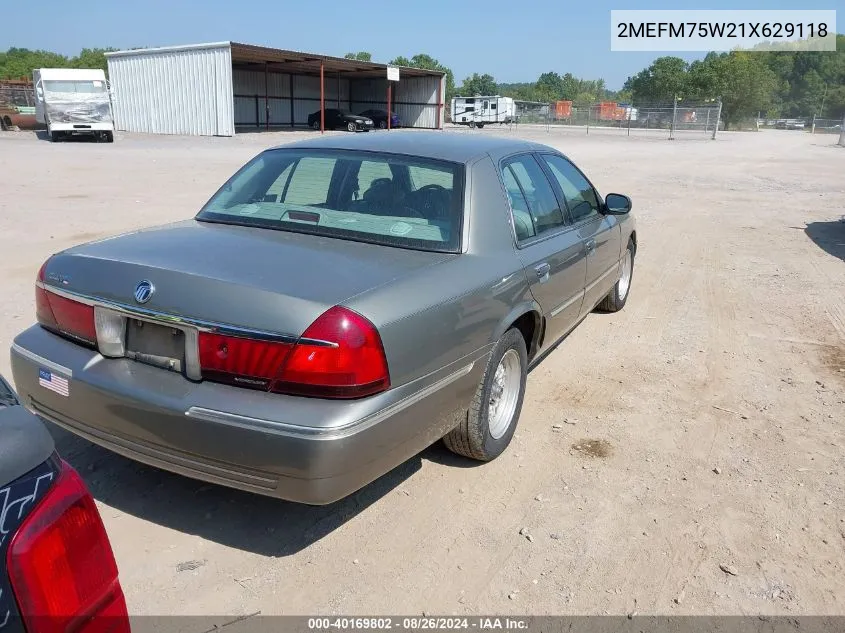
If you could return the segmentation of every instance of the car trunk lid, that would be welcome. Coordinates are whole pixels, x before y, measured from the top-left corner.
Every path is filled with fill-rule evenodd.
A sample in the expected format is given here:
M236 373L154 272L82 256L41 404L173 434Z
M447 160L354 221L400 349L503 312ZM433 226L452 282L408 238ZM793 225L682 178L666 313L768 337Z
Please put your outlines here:
M45 284L61 290L152 313L269 332L298 336L323 312L361 293L423 268L449 259L456 255L416 251L270 229L209 223L192 220L135 232L75 247L52 257L45 270ZM135 300L135 291L141 281L148 281L154 290L146 302Z

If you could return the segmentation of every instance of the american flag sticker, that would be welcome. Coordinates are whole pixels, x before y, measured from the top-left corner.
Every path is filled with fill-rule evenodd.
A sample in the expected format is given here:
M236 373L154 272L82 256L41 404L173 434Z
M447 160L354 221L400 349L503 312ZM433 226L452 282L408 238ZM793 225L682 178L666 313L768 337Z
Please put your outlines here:
M43 368L39 368L39 384L43 387L65 397L69 397L69 384L67 379L57 375L49 370Z

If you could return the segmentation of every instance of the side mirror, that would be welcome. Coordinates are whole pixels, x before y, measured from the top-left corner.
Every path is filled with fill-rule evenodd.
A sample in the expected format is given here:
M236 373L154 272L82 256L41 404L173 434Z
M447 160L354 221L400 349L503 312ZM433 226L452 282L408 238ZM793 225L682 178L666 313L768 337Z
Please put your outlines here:
M630 212L632 205L632 201L627 195L612 193L606 196L605 201L605 213L612 215L624 215Z

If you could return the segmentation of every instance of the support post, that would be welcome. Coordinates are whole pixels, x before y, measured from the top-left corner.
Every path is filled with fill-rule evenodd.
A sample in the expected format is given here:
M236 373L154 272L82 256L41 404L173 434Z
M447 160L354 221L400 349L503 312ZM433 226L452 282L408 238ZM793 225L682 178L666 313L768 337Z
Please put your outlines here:
M814 113L811 126L811 134L813 134L815 133L816 121L816 116Z
M290 124L291 128L295 128L295 109L294 86L294 81L292 73L288 75L289 77L289 83L290 105Z
M677 108L677 95L673 95L673 117L670 129L669 140L675 140L674 134L676 126Z
M445 79L441 78L437 85L437 105L436 120L435 129L441 129L441 119L442 97L442 85L444 80Z
M630 136L631 125L631 121L633 109L633 105L632 105L627 108L627 135Z
M320 70L320 110L321 130L321 134L323 134L325 130L325 97L324 74L324 63L321 59Z
M838 145L841 146L845 147L845 115L843 115L843 118L840 129L840 134L839 138Z
M710 109L711 109L708 105L705 127L705 134L709 131L709 127Z
M260 123L259 100L259 96L257 93L254 98L255 104L256 129L260 130Z
M268 64L266 61L264 66L265 92L265 128L269 131L270 119L270 111L268 89Z
M392 84L392 83L389 79L387 82L387 129L390 130L391 128L391 118L392 120L391 111Z
M717 115L711 140L715 140L719 126L721 116L722 106L721 96L718 100L718 104Z
M340 72L338 72L336 78L336 84L337 108L340 109Z

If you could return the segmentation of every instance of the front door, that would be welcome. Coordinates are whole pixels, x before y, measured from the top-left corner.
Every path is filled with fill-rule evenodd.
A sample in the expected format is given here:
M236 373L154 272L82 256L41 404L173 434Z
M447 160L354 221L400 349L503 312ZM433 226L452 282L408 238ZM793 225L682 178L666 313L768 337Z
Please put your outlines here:
M524 154L503 161L502 173L510 204L518 251L533 295L541 307L546 325L544 344L554 342L575 326L580 313L586 276L586 266L584 242L578 232L569 225L559 200L534 154Z
M621 253L621 231L615 216L602 214L599 198L591 184L586 178L570 161L558 154L543 154L542 156L565 198L571 220L582 240L587 254L587 272L585 294L581 314L585 314L592 310L610 291L618 279Z

